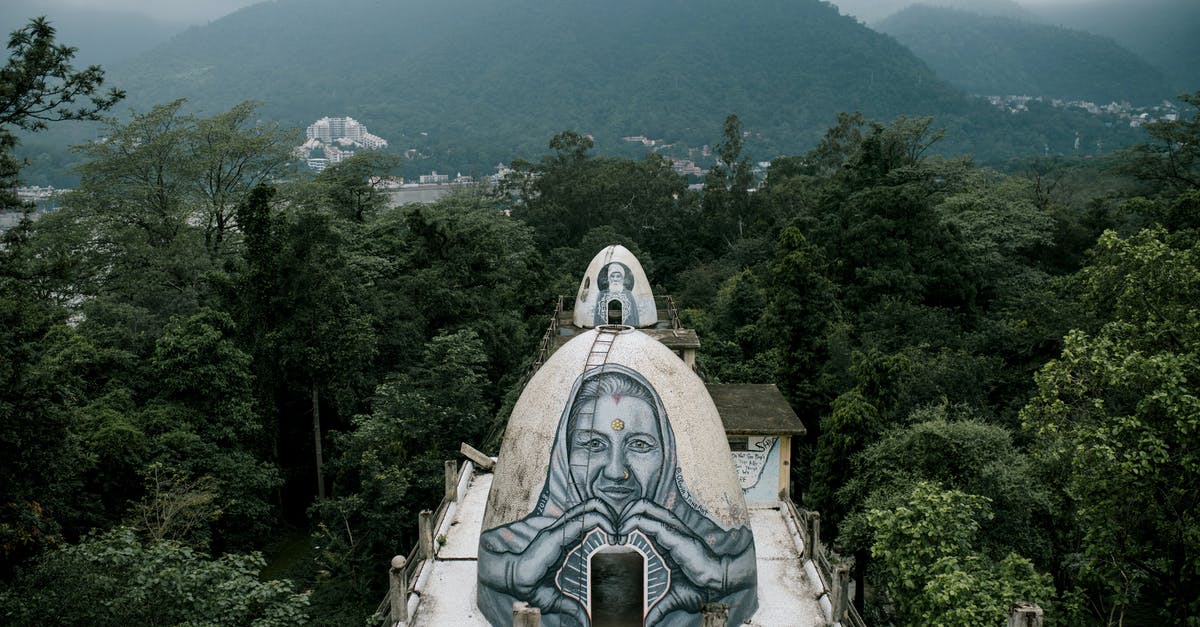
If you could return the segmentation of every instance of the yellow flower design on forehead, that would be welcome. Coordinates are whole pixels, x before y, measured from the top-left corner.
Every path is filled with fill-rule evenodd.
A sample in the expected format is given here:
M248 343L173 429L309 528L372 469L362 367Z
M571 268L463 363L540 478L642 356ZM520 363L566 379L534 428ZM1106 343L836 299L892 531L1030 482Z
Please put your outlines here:
M612 431L620 431L624 429L625 423L620 419L614 419L611 424Z

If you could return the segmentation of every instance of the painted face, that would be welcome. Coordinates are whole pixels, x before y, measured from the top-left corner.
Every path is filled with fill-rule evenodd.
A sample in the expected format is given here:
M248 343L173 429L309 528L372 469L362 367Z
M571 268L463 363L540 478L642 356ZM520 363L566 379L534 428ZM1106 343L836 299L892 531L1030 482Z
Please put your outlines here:
M661 435L651 406L643 400L626 396L602 396L596 401L590 414L584 409L570 435L569 454L572 480L587 498L597 497L606 502L618 513L629 503L651 495L650 491L658 482L664 458Z
M610 266L608 274L609 282L609 291L619 292L624 290L624 273L620 266L614 264Z

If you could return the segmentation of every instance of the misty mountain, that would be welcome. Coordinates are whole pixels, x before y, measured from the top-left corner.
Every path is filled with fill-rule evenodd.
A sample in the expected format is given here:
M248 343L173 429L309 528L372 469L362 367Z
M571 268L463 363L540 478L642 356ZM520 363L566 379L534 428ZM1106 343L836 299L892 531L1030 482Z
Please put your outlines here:
M948 8L914 5L880 22L876 27L908 47L942 78L970 93L989 95L1029 95L1074 100L1088 100L1102 103L1128 101L1137 104L1152 104L1175 95L1163 73L1135 54L1108 38L1085 32L1007 17L987 16Z
M247 98L265 102L264 115L302 126L323 115L351 115L397 146L414 147L426 154L452 154L462 162L488 164L511 155L540 155L549 137L565 128L593 134L600 150L619 149L621 136L640 135L696 146L718 140L723 117L735 111L756 135L751 141L772 152L797 151L812 145L841 111L858 110L877 118L961 109L963 100L905 48L816 0L615 0L608 2L517 0L501 4L487 0L344 0L280 0L253 5L202 27L190 29L130 63L111 68L113 81L131 95L125 105L140 109L185 96L193 108L213 114Z
M1176 93L1200 90L1200 3L1196 0L1094 0L1088 3L1039 6L1033 10L1045 21L1110 37L1162 69L1171 81Z
M959 9L979 14L1027 19L1035 19L1035 14L1015 0L930 0L923 2L912 0L830 0L845 14L852 15L870 24L874 24L914 4L918 4Z
M839 112L862 111L867 117L886 122L900 115L933 115L947 133L937 150L951 154L970 152L991 163L1026 154L1071 151L1077 134L1111 149L1137 140L1137 133L1085 114L1040 107L1023 116L1010 116L944 82L906 47L818 0L614 0L602 5L581 0L514 0L503 4L485 0L277 0L250 6L203 26L190 28L129 62L108 67L110 83L127 91L129 97L112 112L120 117L184 97L189 111L210 116L248 99L262 102L261 116L296 128L298 145L306 125L323 116L352 116L389 142L389 151L408 153L404 174L439 171L489 175L497 162L541 156L551 136L568 129L593 136L598 154L638 156L648 149L621 138L640 135L672 145L662 151L672 159L699 156L692 149L719 141L725 116L736 113L749 133L745 149L758 160L808 151L834 123ZM63 123L46 132L23 138L20 152L32 164L22 172L26 182L70 186L69 170L81 157L66 147L99 137L99 126Z
M94 8L69 7L37 0L3 0L4 7L0 12L0 31L7 41L7 34L25 26L32 17L45 16L56 30L57 39L78 49L75 59L75 66L80 67L96 64L108 66L129 59L162 43L186 28L184 24L156 20L136 13Z

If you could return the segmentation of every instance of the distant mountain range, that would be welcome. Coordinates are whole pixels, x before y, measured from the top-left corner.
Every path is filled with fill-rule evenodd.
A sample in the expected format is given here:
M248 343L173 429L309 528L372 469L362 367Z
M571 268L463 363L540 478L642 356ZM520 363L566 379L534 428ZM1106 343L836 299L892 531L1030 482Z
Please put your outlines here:
M807 151L835 123L838 112L858 110L882 122L900 115L933 115L949 131L940 146L946 153L972 152L987 162L1035 152L1070 152L1077 133L1110 148L1135 140L1138 133L1080 114L1042 109L1014 117L965 96L963 90L944 81L906 47L819 0L611 0L603 4L581 0L341 0L276 0L247 7L206 25L188 29L129 61L107 66L111 82L130 94L114 113L121 115L185 97L191 110L210 116L246 99L264 102L261 115L297 127L297 145L304 126L323 116L352 116L389 141L391 150L415 154L410 174L431 169L487 175L498 161L544 155L549 137L568 129L594 136L597 153L637 155L646 147L621 140L626 136L642 136L659 141L668 157L689 158L689 150L719 141L724 117L736 112L749 132L746 148L757 160ZM64 170L75 157L61 147L94 137L97 130L75 126L24 140L33 165L30 175Z
M1200 0L1095 0L1084 4L1051 4L1031 9L1046 22L1111 37L1164 71L1177 93L1200 91Z
M723 118L734 111L761 136L754 141L773 151L798 150L813 143L840 111L859 110L879 118L961 109L960 96L896 41L877 34L818 0L611 0L602 4L580 0L514 0L500 4L491 0L346 0L332 9L328 0L281 0L252 6L203 27L189 30L129 64L113 67L112 77L130 93L130 103L139 107L184 96L198 109L214 112L248 98L267 102L263 114L300 125L324 115L350 115L396 145L409 145L426 154L455 153L467 162L481 163L498 153L540 155L549 137L565 128L595 135L598 147L619 148L621 136L641 135L696 147L718 139Z
M970 93L988 95L1020 94L1074 100L1087 100L1102 103L1127 101L1137 104L1154 104L1175 95L1162 72L1111 39L1082 31L1047 25L1010 17L984 15L956 9L914 4L878 23L877 29L894 37L927 63L940 77Z
M989 15L1033 19L1036 14L1015 0L829 0L845 14L852 15L872 25L914 4L918 4L966 10L983 15Z

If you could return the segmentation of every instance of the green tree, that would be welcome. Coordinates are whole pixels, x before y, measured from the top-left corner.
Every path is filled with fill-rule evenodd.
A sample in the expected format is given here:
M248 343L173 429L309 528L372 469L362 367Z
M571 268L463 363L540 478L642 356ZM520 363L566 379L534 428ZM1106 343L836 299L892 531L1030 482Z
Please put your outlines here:
M904 625L943 625L961 627L1002 623L1010 606L1017 601L1033 602L1046 607L1053 601L1054 589L1049 576L1037 572L1028 560L1012 552L997 564L978 552L976 541L981 525L993 517L989 499L955 490L946 490L934 483L920 481L888 507L873 508L866 514L875 539L871 549L878 572L881 591L894 606L894 619Z
M196 170L194 181L195 191L204 205L196 211L203 228L207 249L215 256L221 256L228 235L236 226L236 207L256 185L284 177L293 159L292 150L296 133L275 123L255 119L259 103L246 101L212 117L193 120L186 134L190 158Z
M361 223L381 210L387 203L388 195L380 189L383 178L391 174L400 165L400 158L395 155L377 151L369 150L357 153L349 159L328 167L317 176L314 182L315 187L323 197L321 201L325 203L342 218Z
M838 501L852 507L847 534L839 536L839 545L861 551L870 546L862 516L872 505L885 502L895 494L909 490L914 483L926 481L987 498L1000 516L979 530L977 546L989 556L1001 556L1014 550L1039 559L1039 563L1047 563L1051 554L1049 526L1054 504L1048 491L1037 476L1028 456L1013 444L1013 434L1003 427L985 422L968 406L936 405L915 410L909 417L910 425L891 428L852 459L853 475L837 495Z
M1191 624L1200 613L1200 542L1195 531L1200 527L1196 505L1200 500L1200 398L1200 320L1194 303L1200 302L1200 248L1191 234L1172 235L1158 227L1124 240L1110 231L1101 236L1088 267L1082 273L1083 302L1098 312L1104 322L1097 331L1074 330L1066 336L1061 356L1047 364L1037 375L1037 392L1021 415L1029 432L1040 437L1042 458L1061 471L1062 488L1074 509L1080 534L1078 549L1083 557L1078 573L1099 581L1097 612L1121 614L1140 595L1127 584L1142 577L1149 582L1139 593L1163 607L1164 619L1176 624Z
M1200 188L1200 91L1178 96L1192 110L1190 119L1185 115L1173 120L1163 119L1148 123L1143 127L1152 141L1137 144L1125 152L1125 161L1121 166L1124 171L1157 184L1160 189L1174 195L1186 190Z
M116 528L50 552L0 593L0 615L11 625L41 625L50 620L56 623L106 626L137 625L202 625L273 627L301 624L308 622L308 592L296 592L290 580L260 580L264 561L260 554L228 554L216 559L171 541L141 542L131 528Z
M722 235L726 246L732 245L731 237L736 240L747 236L747 230L762 226L754 223L756 219L752 212L751 188L753 181L749 159L744 153L744 133L741 122L736 115L729 115L724 122L722 140L715 145L718 161L706 174L704 183L703 210L709 233ZM719 252L715 242L711 242L709 249L713 252Z
M426 344L422 360L404 371L390 376L376 388L371 414L354 417L353 429L333 436L340 455L329 463L334 480L333 496L313 505L312 513L318 524L319 562L334 575L317 590L314 602L319 606L334 605L339 598L352 598L351 611L358 610L360 619L375 609L372 601L382 594L382 580L372 575L382 556L395 553L397 548L412 545L418 511L436 507L444 492L443 461L457 458L459 442L479 442L490 425L491 404L487 398L486 359L483 344L473 331L463 330L436 336Z
M124 92L114 89L99 95L104 79L104 71L97 65L78 71L70 64L77 49L55 42L55 30L43 16L31 20L29 24L11 33L7 44L8 58L4 66L0 68L0 210L7 211L19 205L12 189L16 187L20 163L11 153L18 142L13 130L37 131L46 128L48 123L69 120L94 120L124 97Z

